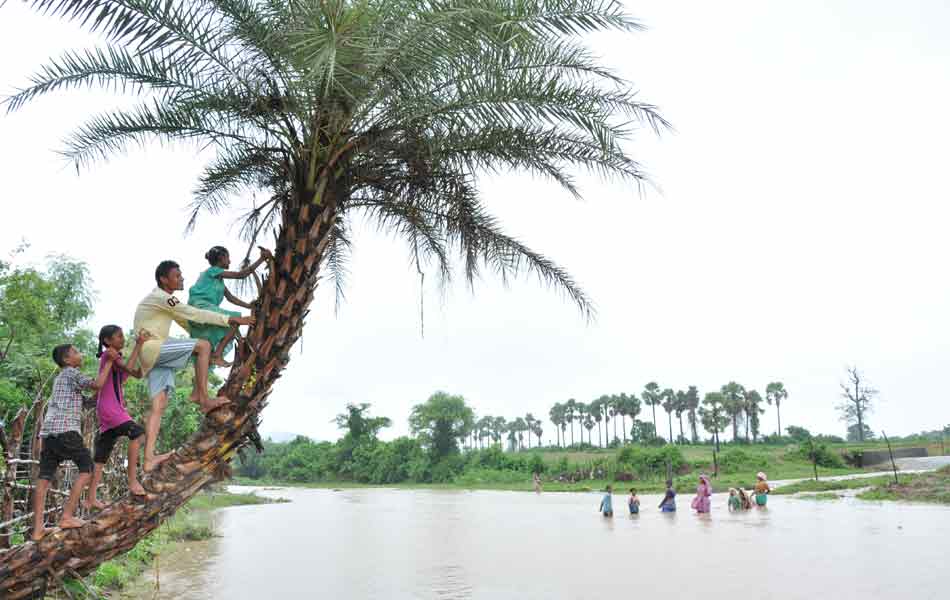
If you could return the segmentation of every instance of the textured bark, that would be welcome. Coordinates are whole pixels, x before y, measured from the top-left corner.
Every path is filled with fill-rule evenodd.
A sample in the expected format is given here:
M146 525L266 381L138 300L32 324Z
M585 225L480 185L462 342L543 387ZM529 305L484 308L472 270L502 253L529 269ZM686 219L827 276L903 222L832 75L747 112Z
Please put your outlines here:
M258 414L264 406L274 383L287 363L289 351L300 335L316 285L318 270L335 221L334 205L324 199L324 208L309 202L293 202L285 207L274 260L253 313L257 321L237 347L237 357L222 391L233 400L231 406L217 410L206 418L200 430L161 467L141 480L148 493L144 501L125 498L110 505L80 530L56 530L37 543L29 542L0 553L0 598L12 600L41 597L48 583L51 588L63 577L88 574L100 564L130 549L209 483L227 478L230 474L230 462L241 448L251 441L257 442Z

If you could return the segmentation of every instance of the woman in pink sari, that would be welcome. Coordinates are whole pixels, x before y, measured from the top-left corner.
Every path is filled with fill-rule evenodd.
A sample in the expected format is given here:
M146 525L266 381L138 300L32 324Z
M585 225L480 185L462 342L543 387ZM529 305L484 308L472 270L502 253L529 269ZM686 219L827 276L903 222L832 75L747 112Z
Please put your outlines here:
M697 489L697 493L690 506L697 511L697 513L710 513L710 497L712 493L712 488L708 478L706 475L700 475L700 483Z

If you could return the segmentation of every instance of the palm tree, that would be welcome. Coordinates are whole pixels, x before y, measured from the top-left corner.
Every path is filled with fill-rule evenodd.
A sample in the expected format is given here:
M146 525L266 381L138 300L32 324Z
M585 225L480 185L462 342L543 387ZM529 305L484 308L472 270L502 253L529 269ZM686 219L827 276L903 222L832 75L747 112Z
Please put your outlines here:
M662 391L661 394L662 407L668 413L669 437L670 444L674 443L672 425L672 413L674 409L675 398L676 398L674 390L667 388Z
M642 397L643 402L652 408L654 429L654 436L656 436L656 407L661 401L661 394L659 385L655 382L649 382L645 387Z
M622 400L620 395L610 395L608 405L610 418L613 422L613 430L614 436L611 442L618 439L617 430L616 418L620 413Z
M747 429L746 436L747 440L749 436L749 428L751 427L752 438L754 442L757 441L760 429L760 423L759 416L765 412L760 406L764 400L756 390L747 390L745 394L745 401L746 423Z
M745 391L743 386L735 382L731 382L721 387L720 391L723 396L723 407L732 420L733 441L738 440L738 424L742 417L744 410L744 397Z
M679 424L680 435L679 438L685 443L686 439L684 433L682 416L688 409L687 393L679 389L675 394L675 398L673 405Z
M595 425L595 422L593 417L593 413L588 410L585 414L583 422L583 426L587 429L588 435L588 443L592 445L591 431Z
M699 408L699 414L705 429L713 434L717 453L720 449L720 445L719 432L729 423L729 416L724 406L725 400L725 396L720 392L711 392L706 394L702 402L703 406Z
M634 394L627 395L625 394L621 394L621 406L622 428L624 436L624 444L626 444L627 438L627 431L625 423L625 418L628 417L635 420L641 410L641 406L640 399Z
M524 418L518 416L512 423L512 427L517 436L518 448L519 451L523 450L524 433L527 429L527 425Z
M767 385L766 390L766 400L769 405L775 404L778 423L777 436L781 437L782 427L781 429L780 406L781 402L788 398L788 393L782 382L772 382Z
M525 430L529 432L528 439L528 448L531 449L531 437L530 433L533 432L534 428L535 419L530 411L525 417Z
M589 405L589 409L591 412L593 418L596 423L598 431L598 435L599 447L603 448L603 438L601 424L604 419L604 398L603 396L594 401Z
M572 398L567 401L565 405L566 412L565 417L567 422L570 426L571 440L571 447L574 447L574 422L577 411L577 404L576 400Z
M542 437L543 431L542 422L539 420L535 420L533 425L532 432L537 436L538 440L537 447L540 448L542 447Z
M690 386L686 392L686 396L688 421L690 425L692 443L696 445L699 441L697 427L698 420L697 417L697 412L700 402L698 390L695 386Z
M581 447L584 443L584 434L583 430L586 425L586 421L585 420L588 415L589 408L586 403L578 402L574 405L578 415L579 430L581 441ZM588 430L588 441L590 438L590 433Z
M495 444L500 444L504 434L508 429L506 417L500 416L493 418L492 425L492 439Z
M410 259L420 268L433 264L442 282L452 275L451 249L460 251L465 276L471 283L483 267L507 277L528 270L565 291L586 315L590 313L589 299L562 268L503 232L479 201L475 176L485 170L525 170L561 184L570 194L581 196L570 170L577 167L635 182L643 180L639 165L623 151L632 119L657 130L668 126L650 105L641 102L629 84L599 62L580 42L589 34L605 30L635 31L638 27L618 2L607 0L461 0L441 2L322 0L203 0L195 3L158 0L29 0L40 13L76 22L103 40L102 49L69 52L36 72L31 85L5 101L12 111L45 94L86 87L135 94L140 103L98 114L67 138L64 154L80 168L151 140L193 143L215 154L197 183L190 223L205 212L222 210L234 199L261 191L265 201L245 212L241 227L250 248L274 234L275 255L253 311L256 323L241 342L223 391L234 403L212 414L192 440L143 483L156 497L145 507L126 500L112 505L97 516L102 529L94 539L72 530L59 545L29 546L0 556L0 569L17 565L5 580L10 598L47 576L48 564L58 578L69 564L81 575L132 546L208 483L222 478L238 449L256 438L257 418L301 333L322 269L326 268L341 300L352 226L365 218L405 239Z
M478 420L477 425L478 432L479 448L482 448L482 440L486 437L490 437L490 434L493 422L493 418L489 416L485 416Z
M563 405L559 403L555 403L549 411L549 419L555 427L556 437L557 444L559 448L562 447L561 440L560 431L563 420Z

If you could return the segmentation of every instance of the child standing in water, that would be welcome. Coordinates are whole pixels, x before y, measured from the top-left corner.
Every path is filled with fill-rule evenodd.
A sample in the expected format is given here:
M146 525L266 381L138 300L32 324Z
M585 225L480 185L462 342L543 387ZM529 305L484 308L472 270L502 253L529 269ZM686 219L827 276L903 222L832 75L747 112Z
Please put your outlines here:
M672 480L667 480L666 485L667 487L665 495L659 506L662 512L669 513L676 511L676 506L675 499L676 493L674 489Z
M743 508L741 500L738 494L738 490L734 488L730 488L729 493L728 508L730 512L735 512L739 511Z
M628 500L628 504L629 510L631 515L639 513L640 501L638 497L634 488L630 488L630 497Z
M707 476L703 474L699 478L699 484L697 488L697 492L691 504L692 508L696 510L699 513L710 513L710 497L712 493L712 488Z
M98 355L100 359L99 372L109 371L109 377L104 386L99 390L97 402L97 413L100 429L94 444L94 470L85 504L88 509L101 509L106 506L97 499L97 489L102 479L103 470L118 439L123 436L129 439L127 476L129 492L134 496L144 496L146 492L136 477L140 447L145 432L144 428L134 421L127 411L124 401L123 385L129 376L142 378L141 368L134 366L138 359L143 345L151 336L143 330L136 338L136 343L127 362L123 363L120 358L113 363L108 350L120 355L125 343L125 337L121 327L109 324L100 330Z
M605 517L613 517L612 504L612 486L608 485L606 489L606 493L602 499L599 510L603 515Z
M224 284L224 279L244 279L251 275L264 261L273 257L269 250L259 247L261 254L257 261L240 271L230 271L230 258L228 250L221 246L215 246L206 253L205 258L209 261L210 267L200 275L197 281L189 290L189 305L200 309L212 311L234 317L241 317L240 313L223 309L219 307L225 298L233 304L251 310L252 305L241 300L233 295ZM229 351L236 332L236 327L224 327L216 325L190 322L190 337L207 340L212 346L211 364L225 368L231 365L222 357Z
M756 504L761 507L766 507L768 495L771 491L767 481L766 474L760 471L757 475L757 481L754 488Z

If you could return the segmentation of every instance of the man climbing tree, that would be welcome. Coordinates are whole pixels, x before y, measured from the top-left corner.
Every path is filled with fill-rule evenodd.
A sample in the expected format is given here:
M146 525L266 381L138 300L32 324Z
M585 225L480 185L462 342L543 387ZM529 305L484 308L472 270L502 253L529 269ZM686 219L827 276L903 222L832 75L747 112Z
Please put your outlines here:
M217 153L196 184L191 223L206 210L218 212L249 191L263 193L265 200L248 211L242 229L251 249L262 236L276 236L274 264L253 312L256 322L239 346L223 392L233 403L210 412L199 432L142 483L151 494L145 503L118 502L79 532L49 534L38 546L28 544L0 555L0 588L10 600L29 596L37 582L74 572L82 574L131 547L209 482L227 476L229 460L256 435L256 420L300 335L323 267L341 292L352 223L365 218L401 236L419 270L432 264L442 282L452 275L451 249L460 253L465 278L472 282L484 268L507 278L528 271L565 293L587 316L592 312L588 297L565 270L503 231L481 203L476 185L478 174L487 170L528 172L558 183L572 196L581 197L573 171L578 168L632 183L645 179L638 163L626 154L626 141L639 125L658 131L668 125L629 83L601 64L581 42L594 32L639 30L619 2L608 0L540 0L525 3L494 0L424 3L399 0L266 2L255 0L172 2L165 0L28 0L37 11L79 24L104 42L94 50L71 51L35 72L30 85L5 101L11 112L42 96L82 87L136 93L139 103L94 116L67 138L64 154L80 168L149 141L194 142Z
M142 372L147 379L151 408L146 424L146 442L143 468L147 473L169 457L168 453L156 456L154 452L163 414L168 401L168 395L175 391L175 373L186 366L191 357L195 356L195 373L193 391L190 399L201 407L202 412L207 413L228 403L228 399L220 395L212 400L208 393L208 374L212 348L205 339L169 339L171 323L175 321L184 329L189 330L189 322L212 324L227 327L233 325L251 325L254 321L253 317L230 317L224 314L192 307L180 301L173 293L183 289L183 277L177 262L165 260L159 264L155 272L156 288L139 303L134 315L134 331L147 332L152 336L143 346L141 356Z

